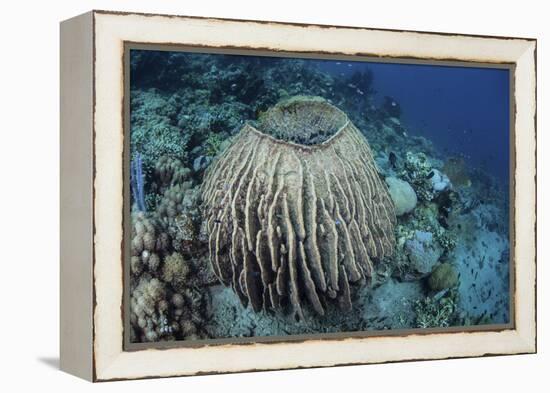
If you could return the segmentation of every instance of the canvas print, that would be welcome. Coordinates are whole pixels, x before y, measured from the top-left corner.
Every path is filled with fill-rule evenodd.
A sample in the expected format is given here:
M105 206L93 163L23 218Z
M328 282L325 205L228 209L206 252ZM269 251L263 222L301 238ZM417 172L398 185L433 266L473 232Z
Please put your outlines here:
M185 342L199 340L301 337L305 335L368 332L416 332L431 328L447 329L505 325L511 322L510 197L510 68L494 66L454 64L417 64L376 60L302 58L139 47L127 50L127 181L130 191L127 196L126 314L128 339L132 343Z

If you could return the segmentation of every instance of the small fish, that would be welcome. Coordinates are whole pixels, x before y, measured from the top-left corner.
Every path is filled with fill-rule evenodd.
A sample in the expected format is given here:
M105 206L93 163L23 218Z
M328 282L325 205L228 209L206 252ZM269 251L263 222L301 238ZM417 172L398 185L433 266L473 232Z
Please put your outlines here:
M388 158L390 163L393 168L395 168L397 163L397 157L396 155L393 151L389 153L389 157Z

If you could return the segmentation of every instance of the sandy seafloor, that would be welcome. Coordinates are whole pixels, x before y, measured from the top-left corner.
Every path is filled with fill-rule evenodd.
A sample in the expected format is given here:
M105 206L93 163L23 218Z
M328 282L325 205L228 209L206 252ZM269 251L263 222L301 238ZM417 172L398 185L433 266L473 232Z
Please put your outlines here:
M131 61L131 90L132 224L130 303L131 340L135 342L146 342L216 338L275 336L318 333L498 324L509 322L509 265L508 190L498 178L469 164L468 159L457 154L449 156L423 136L412 133L401 117L401 105L389 97L381 102L374 102L372 84L376 76L365 71L334 76L307 61L287 59L265 59L144 51L133 51ZM417 201L396 201L408 211L398 216L395 234L397 247L394 255L377 262L375 275L370 286L352 286L353 311L345 312L330 305L322 318L306 306L304 320L296 321L283 312L264 311L257 313L242 304L231 288L220 285L210 266L201 209L200 186L206 170L227 147L246 121L254 121L279 100L297 95L321 96L344 111L365 136L371 146L381 178L414 191ZM439 279L433 275L439 269Z

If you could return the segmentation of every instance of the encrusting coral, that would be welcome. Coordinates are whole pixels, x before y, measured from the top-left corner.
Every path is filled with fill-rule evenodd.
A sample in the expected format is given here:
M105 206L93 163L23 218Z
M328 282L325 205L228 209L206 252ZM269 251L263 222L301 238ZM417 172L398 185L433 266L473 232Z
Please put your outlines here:
M210 257L214 272L223 284L230 285L244 303L250 303L254 311L284 308L288 303L296 319L304 318L302 308L307 301L319 315L324 315L327 300L335 298L344 309L351 308L350 284L368 279L373 273L373 259L391 255L394 249L393 230L396 220L393 204L383 181L379 178L369 145L364 137L343 112L319 97L304 97L298 96L279 103L265 113L257 126L245 125L232 143L209 169L202 186L203 206L209 238Z

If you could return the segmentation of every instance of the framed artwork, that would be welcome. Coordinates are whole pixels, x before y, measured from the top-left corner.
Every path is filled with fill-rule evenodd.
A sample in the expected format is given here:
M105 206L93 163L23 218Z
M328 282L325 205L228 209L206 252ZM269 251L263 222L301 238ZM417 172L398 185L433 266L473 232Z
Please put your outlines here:
M536 40L345 27L94 11L61 23L61 369L93 381L434 359L528 353L536 352L536 266L535 243L536 205Z

